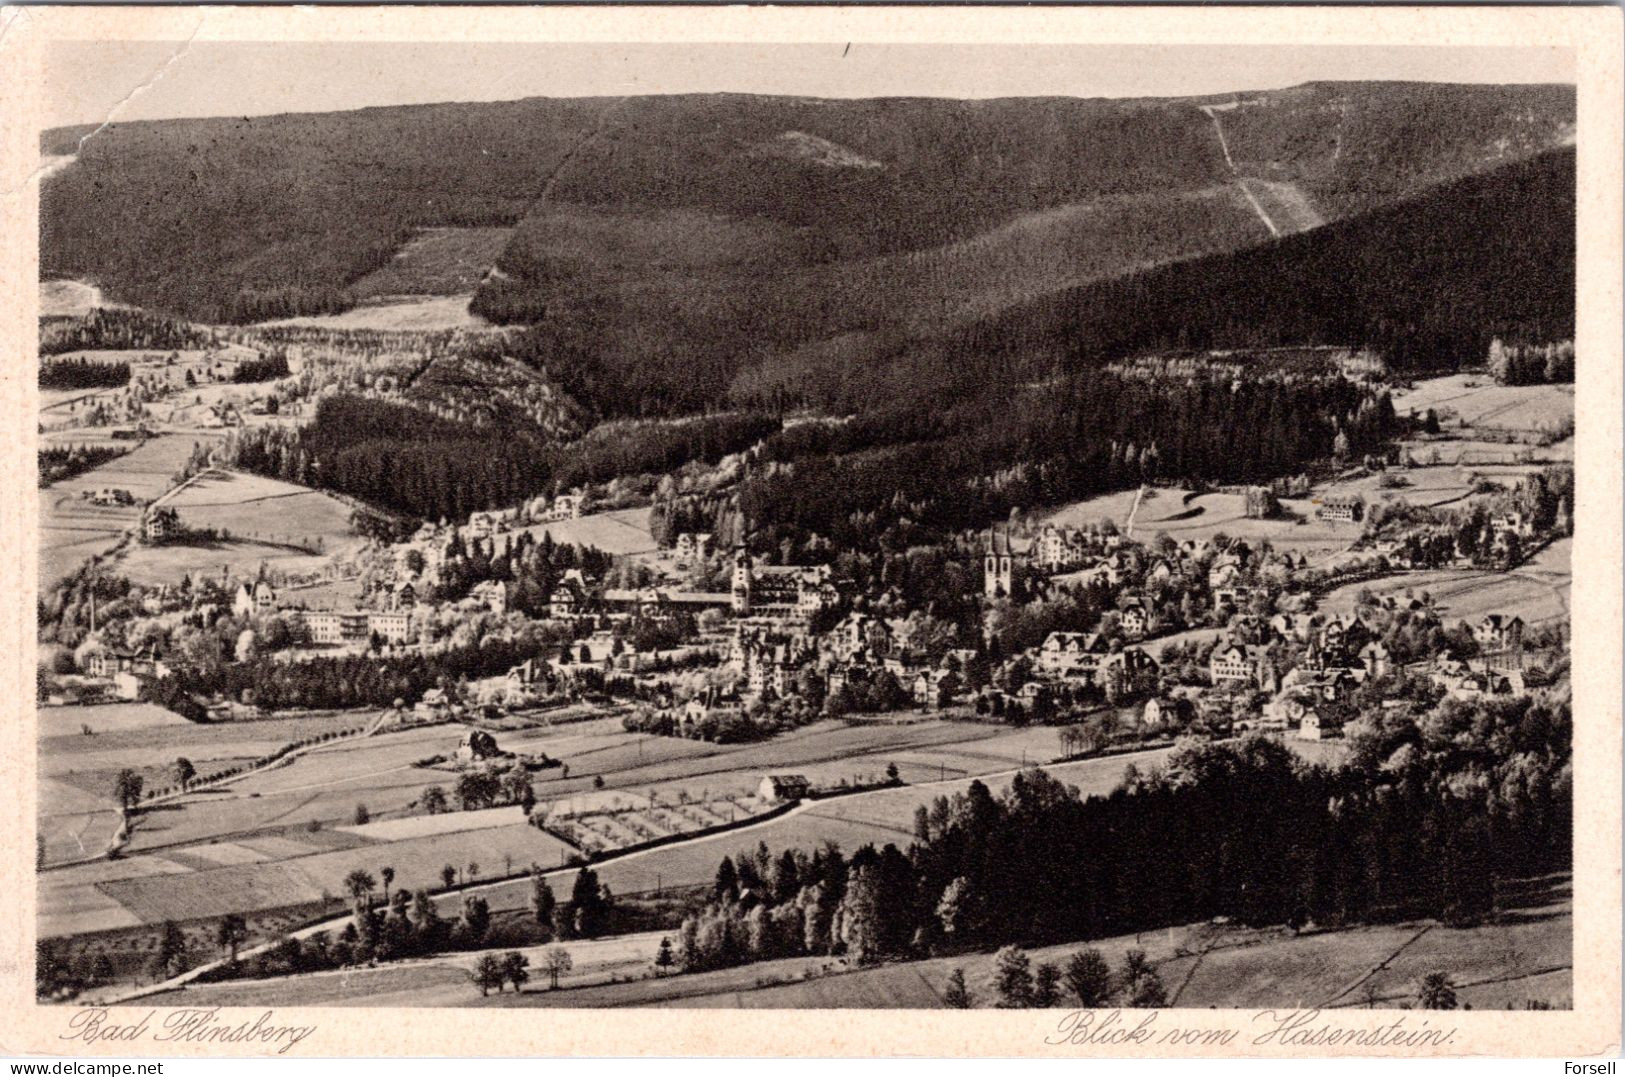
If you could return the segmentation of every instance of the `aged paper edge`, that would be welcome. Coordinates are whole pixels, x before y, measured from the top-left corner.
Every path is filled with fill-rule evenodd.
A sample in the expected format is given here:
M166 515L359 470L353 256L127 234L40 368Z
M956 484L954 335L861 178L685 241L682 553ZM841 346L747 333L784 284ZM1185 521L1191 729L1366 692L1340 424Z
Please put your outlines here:
M482 1054L708 1056L1270 1056L1373 1055L1568 1056L1617 1053L1620 1044L1621 472L1621 12L1618 8L855 8L398 8L0 8L0 64L10 75L0 85L0 238L4 365L0 367L0 406L18 433L2 451L12 495L0 503L0 527L11 556L0 562L0 578L15 605L0 621L0 675L11 743L0 765L6 780L0 891L17 896L0 913L0 1054L208 1057L266 1053L249 1045L68 1043L61 1039L74 1008L37 1006L33 997L34 888L31 853L35 809L33 680L36 516L31 463L37 402L33 373L37 287L37 147L41 45L48 40L201 40L1005 43L1541 45L1574 50L1578 88L1578 323L1576 573L1585 585L1573 589L1575 726L1574 1010L1533 1013L1481 1011L1437 1015L1428 1027L1455 1026L1449 1045L1429 1048L1287 1048L1254 1043L1264 1030L1253 1011L1161 1010L1157 1028L1234 1028L1239 1034L1228 1046L1049 1046L1062 1011L633 1011L609 1021L599 1011L532 1011L277 1009L276 1022L318 1027L299 1052L310 1055L461 1055L477 1043ZM1337 1011L1340 1029L1376 1028L1392 1021L1392 1012ZM254 1019L263 1009L222 1010L223 1019ZM147 1011L136 1005L114 1015L131 1021Z

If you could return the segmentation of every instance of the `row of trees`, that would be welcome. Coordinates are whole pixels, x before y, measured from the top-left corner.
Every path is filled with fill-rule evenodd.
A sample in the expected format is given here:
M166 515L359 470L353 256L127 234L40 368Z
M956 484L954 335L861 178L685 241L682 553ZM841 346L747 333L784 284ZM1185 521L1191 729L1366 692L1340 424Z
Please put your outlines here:
M128 450L122 446L79 445L41 447L38 453L39 483L41 487L79 475L118 457Z
M42 327L39 349L42 356L85 350L126 350L135 349L168 350L199 348L210 343L210 334L189 324L143 310L115 307L98 307L75 319L49 322Z
M279 349L259 358L240 361L233 372L232 381L236 383L254 383L274 380L289 376L290 372L286 354Z
M417 700L427 689L464 680L498 675L562 641L537 638L511 639L488 637L475 646L445 650L437 653L386 657L350 655L286 662L264 657L210 667L195 664L181 665L170 680L177 692L190 696L223 696L273 709L388 707L396 700ZM537 626L533 632L546 636L548 626Z

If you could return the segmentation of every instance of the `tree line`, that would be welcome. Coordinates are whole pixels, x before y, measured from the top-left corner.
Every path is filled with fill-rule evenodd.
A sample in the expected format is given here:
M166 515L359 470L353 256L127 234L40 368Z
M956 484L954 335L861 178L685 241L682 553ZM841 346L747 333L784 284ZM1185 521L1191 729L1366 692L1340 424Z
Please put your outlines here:
M492 438L491 432L399 402L337 393L321 399L312 421L303 427L263 426L237 431L222 451L232 466L322 489L329 489L420 518L457 520L475 511L514 504L524 499L626 475L670 470L692 460L711 461L742 450L778 428L776 420L757 415L718 415L665 424L633 424L594 432L575 442L559 444L524 428L504 429L502 438Z
M1000 797L974 781L966 792L918 809L912 846L863 847L847 861L835 849L742 856L720 865L711 901L683 924L679 937L684 968L698 970L798 954L844 954L859 964L935 952L1100 938L1225 916L1249 925L1338 925L1420 917L1470 924L1492 914L1500 881L1568 867L1572 824L1569 704L1525 699L1512 704L1446 705L1420 722L1399 721L1356 729L1354 762L1338 769L1305 765L1279 742L1256 736L1235 744L1203 743L1179 748L1159 773L1130 773L1111 796L1085 798L1038 769L1022 771Z
M756 469L740 486L740 511L754 526L752 546L769 551L784 541L805 547L813 535L839 549L905 549L939 536L1007 517L1011 510L1073 500L1158 479L1253 483L1300 471L1315 461L1370 452L1400 428L1386 393L1333 377L1277 381L1144 378L1094 372L1024 392L992 391L956 407L940 407L929 424L936 437L895 443L891 432L854 421L848 430L807 440L830 452L797 457L786 466ZM775 437L763 447L771 458L788 451ZM793 430L780 437L806 438Z
M207 331L163 315L128 308L98 307L78 318L51 321L42 326L39 344L40 355L50 355L85 350L125 350L134 349L177 350L204 347L211 342L211 334Z
M68 390L121 387L129 383L131 372L130 363L119 361L102 361L79 358L47 360L41 363L38 369L39 388L43 390Z

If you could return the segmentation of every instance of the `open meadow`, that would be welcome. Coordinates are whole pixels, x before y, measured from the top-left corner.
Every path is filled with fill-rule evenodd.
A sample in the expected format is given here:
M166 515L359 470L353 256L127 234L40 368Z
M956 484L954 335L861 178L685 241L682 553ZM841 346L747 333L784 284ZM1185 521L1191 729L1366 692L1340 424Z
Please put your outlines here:
M469 312L468 307L474 295L470 292L446 296L421 296L375 300L335 314L301 316L258 323L261 327L306 327L332 330L433 332L452 329L480 329L490 327L485 320Z
M351 287L353 294L363 298L471 295L496 262L514 230L504 227L426 227L417 229L411 239L401 246L387 264L356 281Z
M1452 427L1501 433L1534 434L1561 429L1574 420L1574 388L1572 384L1550 384L1503 387L1484 374L1456 374L1419 381L1410 389L1393 394L1393 406L1399 415L1433 409L1448 432Z
M654 553L659 548L650 531L650 508L644 507L584 515L579 518L535 525L525 529L538 539L544 534L550 535L556 544L592 546L616 556Z
M88 558L109 553L140 520L140 502L153 500L165 492L192 452L195 442L216 439L216 434L189 435L164 435L146 440L126 454L90 471L38 491L40 514L40 586L46 588L78 569ZM138 504L119 506L95 506L87 499L90 494L103 488L126 489Z
M1522 567L1508 573L1469 568L1445 568L1407 572L1385 578L1346 585L1325 593L1319 607L1330 615L1352 612L1362 590L1377 596L1427 592L1435 602L1442 621L1451 625L1464 620L1471 625L1492 612L1522 618L1526 623L1534 624L1567 618L1572 577L1570 566L1571 539L1562 539L1547 546Z
M117 558L117 570L138 584L173 584L187 574L226 572L236 576L252 575L262 564L294 575L319 572L334 559L352 554L363 542L350 528L351 508L333 495L278 480L240 472L212 471L199 476L162 502L175 510L184 527L214 531L222 537L204 542L151 546L133 543Z

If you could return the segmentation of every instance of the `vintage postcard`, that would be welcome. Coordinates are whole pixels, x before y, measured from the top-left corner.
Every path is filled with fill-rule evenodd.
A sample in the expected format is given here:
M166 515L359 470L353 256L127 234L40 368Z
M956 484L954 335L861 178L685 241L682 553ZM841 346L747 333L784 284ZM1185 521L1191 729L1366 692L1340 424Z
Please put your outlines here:
M0 8L6 445L4 674L9 702L0 1047L58 1057L440 1055L491 1055L1596 1056L1620 1049L1621 24L1615 8L55 8Z

